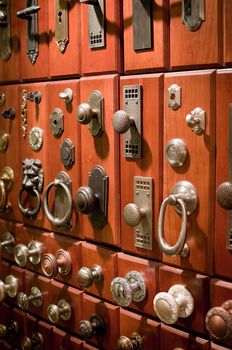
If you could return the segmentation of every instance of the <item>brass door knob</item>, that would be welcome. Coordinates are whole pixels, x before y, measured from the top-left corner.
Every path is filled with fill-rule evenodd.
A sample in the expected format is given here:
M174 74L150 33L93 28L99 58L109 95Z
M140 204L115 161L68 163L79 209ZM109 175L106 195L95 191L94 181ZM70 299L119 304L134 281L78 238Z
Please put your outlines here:
M63 299L61 299L58 303L58 305L53 304L49 305L47 311L49 320L53 323L57 323L58 322L60 318L65 321L66 321L70 320L71 316L71 305Z
M189 317L192 313L194 309L194 300L191 293L187 290L185 286L181 285L174 285L169 289L168 293L162 292L158 293L154 298L153 303L154 309L158 318L162 321L167 324L173 324L177 322L178 318L185 318Z
M217 202L218 202L221 207L227 210L231 210L232 208L232 183L228 181L226 182L224 182L218 186L216 193Z
M14 174L13 170L9 167L8 166L3 168L0 174L0 211L3 210L1 211L9 210L10 206L10 203L7 203L7 191L8 193L11 189L13 185L14 178Z
M40 307L42 304L42 294L39 288L38 288L34 286L34 287L31 288L30 295L28 296L24 293L23 292L19 292L17 295L17 302L19 307L23 310L28 310L29 302L30 302L36 307Z
M53 254L48 253L43 255L42 258L41 264L42 270L45 276L51 278L55 278L57 275L59 273L64 276L69 274L71 270L72 266L71 259L69 253L62 249L60 249L55 253L55 257Z
M0 301L4 300L7 294L10 298L14 298L17 294L18 290L18 282L17 278L12 275L8 275L5 279L5 284L1 279L0 282Z
M125 277L126 278L116 277L111 283L111 290L112 296L115 302L120 306L129 306L132 301L135 302L140 302L144 300L146 296L146 287L144 279L142 275L136 271L132 271L128 273L127 273Z
M95 336L102 336L105 332L105 327L104 322L100 315L96 314L92 314L89 320L81 320L80 323L80 332L81 336L85 339L90 339L94 337Z
M18 334L18 322L12 320L4 324L0 324L0 338L15 338Z
M64 100L66 104L67 104L71 103L73 98L73 94L72 89L68 88L66 88L63 92L59 93L59 97Z
M30 338L26 336L24 336L21 342L21 346L22 350L31 350L35 349L38 350L42 350L43 348L44 342L42 334L38 332L33 332Z
M91 187L85 186L81 186L78 190L77 195L76 193L76 198L75 202L78 209L78 210L84 214L88 214L92 213L95 208L97 199L96 200L96 196L94 192Z
M143 340L141 336L138 333L134 332L133 332L130 338L123 336L120 337L117 343L117 350L142 350L143 348Z
M89 287L94 283L101 281L103 279L103 275L102 270L100 266L94 264L91 269L87 267L82 267L79 271L77 277L78 280L81 286L85 287Z
M33 265L37 265L39 264L41 260L42 244L36 241L30 241L28 245L28 246L21 244L16 245L15 249L14 250L14 255L15 261L19 266L24 267L25 267L29 260Z
M4 131L0 130L0 152L2 152L6 150L8 145L9 134L5 133Z
M231 338L232 338L232 300L228 300L219 307L214 307L208 311L208 312L205 319L206 327L210 335L213 339L218 341L221 340L227 340Z
M113 124L113 129L117 132L121 134L122 134L128 131L130 127L135 125L135 123L134 118L130 117L130 115L126 112L122 110L119 110L114 114L112 122Z
M124 207L123 214L125 220L128 225L133 227L139 225L139 224L144 216L145 217L148 211L146 208L139 208L136 204L132 203L129 203Z
M14 253L15 243L15 239L12 233L10 232L4 232L2 236L0 241L0 245L1 249L4 249L8 254L12 254Z

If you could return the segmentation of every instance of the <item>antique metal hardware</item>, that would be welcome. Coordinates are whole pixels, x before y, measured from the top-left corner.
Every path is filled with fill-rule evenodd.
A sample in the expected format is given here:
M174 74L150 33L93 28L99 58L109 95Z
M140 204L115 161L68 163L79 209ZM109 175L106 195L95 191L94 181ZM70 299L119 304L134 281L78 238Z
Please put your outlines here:
M232 338L231 337L232 317L232 300L228 300L222 304L221 307L214 307L209 310L206 316L205 320L206 328L210 335L213 340L220 341L225 341Z
M195 134L200 135L205 131L205 111L203 110L199 107L197 107L189 114L186 116L186 120L187 124L192 130Z
M152 46L152 11L151 0L133 0L133 15L132 19L133 29L133 44L134 50L139 50L150 49Z
M102 281L104 277L103 275L102 268L98 265L94 264L91 269L87 267L82 267L78 272L77 278L79 282L82 287L88 287L92 286L93 283L97 283Z
M8 141L9 135L3 131L1 129L0 132L0 152L4 152L7 149L8 145Z
M7 108L3 110L1 114L4 119L8 119L13 120L15 117L15 112L14 108Z
M39 212L41 204L40 192L42 191L44 178L41 161L37 159L26 159L22 162L23 166L23 172L22 187L19 193L18 198L18 204L19 208L21 211L25 216L34 217ZM25 208L22 203L22 196L23 192L26 192L31 195L36 196L37 201L37 205L33 208Z
M0 92L0 107L1 107L5 104L6 96L4 92Z
M0 301L2 301L6 296L7 294L10 298L14 298L17 294L18 290L18 282L17 278L12 275L8 275L5 279L5 284L1 279L0 282Z
M113 126L114 130L121 134L121 133L125 133L124 138L124 154L125 158L141 158L142 129L141 120L141 86L134 85L130 86L123 86L123 109L116 112L113 117Z
M177 110L181 105L181 88L176 84L172 84L168 89L168 107L174 110Z
M82 103L78 106L77 111L77 120L82 124L89 124L89 128L90 132L94 137L98 137L101 136L104 130L104 112L103 105L104 99L100 92L96 90L94 90L89 97L87 102L86 103Z
M168 291L168 293L164 292L158 293L154 298L153 303L154 309L156 313L160 320L167 324L173 324L177 322L178 318L187 318L193 313L194 309L194 300L192 294L187 290L185 286L177 284L172 286Z
M21 112L21 120L23 137L25 138L26 137L27 127L27 102L28 100L35 103L35 104L39 104L41 101L41 94L39 91L31 92L26 92L26 90L23 90L22 93Z
M80 332L81 336L85 339L90 339L94 337L95 336L103 336L105 332L105 327L104 322L101 316L97 314L93 313L95 314L92 314L89 320L81 320L80 323Z
M58 174L55 180L49 184L45 190L44 197L44 212L48 219L54 226L59 227L66 229L71 225L72 207L71 185L71 181L69 177L65 172L61 171ZM50 211L48 205L48 198L50 191L52 187L56 188L55 196L54 211L54 216Z
M205 4L204 6L205 1L203 0L182 0L182 20L183 24L185 24L190 31L195 31L199 29L201 25L205 18L204 8Z
M7 193L12 189L14 180L14 173L12 169L10 167L6 166L7 167L4 167L0 173L0 194L1 192L0 201L0 211L8 211L11 209L11 205L7 200Z
M89 44L89 48L93 49L105 47L105 7L104 0L80 0L80 3L84 4L88 4L88 26Z
M117 350L141 350L143 349L143 345L144 343L142 338L138 333L134 332L130 335L132 336L129 338L125 336L121 336L118 341L117 344Z
M63 0L55 0L55 39L58 47L61 53L64 53L66 49L69 39L68 30L69 32L68 14L69 4L67 1Z
M38 6L38 0L26 0L26 8L22 10L17 12L17 15L19 18L27 20L27 35L26 39L27 43L27 55L31 63L33 64L35 63L38 56L39 51L38 44L39 40L38 25L38 11L40 10L40 6Z
M84 214L88 214L90 222L95 229L100 230L107 224L108 216L108 177L106 174L104 169L99 165L96 165L89 173L89 186L81 186L78 190L75 200L76 205L79 211Z
M148 177L144 177L134 176L134 203L130 203L125 206L123 212L124 218L126 222L129 226L135 227L134 232L134 243L135 247L151 250L153 245L153 179Z
M3 249L9 254L13 254L16 242L15 244L15 239L12 233L7 231L8 232L4 232L2 236L0 241L0 245L1 249Z
M21 244L16 245L14 252L15 261L19 266L24 267L25 267L28 261L29 260L33 265L37 265L40 263L41 259L42 244L36 241L33 240L29 242L28 246Z
M175 168L177 168L183 166L187 158L188 153L187 148L183 140L175 138L176 139L171 139L167 144L165 148L165 153L166 159L171 166Z
M28 310L29 304L30 301L35 307L40 307L42 304L42 294L39 288L34 286L34 287L31 288L30 295L28 296L23 292L19 292L17 295L17 301L18 305L21 309L25 311Z
M145 299L146 295L146 287L144 279L142 275L136 271L132 271L128 273L127 273L125 277L125 278L118 277L114 278L112 282L111 283L111 290L112 296L114 300L119 306L123 306L125 307L130 305L132 301L135 302L141 302Z
M69 254L69 253L62 249L60 249L56 252L55 257L53 254L47 253L42 256L42 259L41 264L42 270L45 276L49 278L55 278L57 275L59 273L64 276L68 275L72 269L72 265L71 258Z
M18 322L11 320L5 324L0 324L0 338L15 338L18 334L19 327Z
M28 92L25 91L27 90L23 90L23 93L27 101L28 99L30 102L34 102L35 104L39 104L41 101L42 96L41 95L40 91Z
M31 148L35 151L39 151L41 149L43 142L43 133L42 129L37 127L33 127L30 131L29 136L29 141Z
M59 93L59 97L63 99L67 105L68 104L71 103L73 99L73 94L72 89L68 88L67 87L64 91Z
M64 116L62 112L59 108L56 108L51 112L50 117L50 129L53 135L57 137L61 136L62 132L63 134L64 126L64 121L63 123Z
M1 0L0 3L0 54L3 60L7 61L10 57L11 53L11 16L10 12L11 4L11 0Z
M47 311L49 320L53 323L57 323L59 319L60 318L65 321L66 321L70 320L72 312L71 311L71 306L68 302L63 299L60 299L57 305L53 304L49 305Z
M42 334L38 332L33 332L30 338L26 336L24 336L21 342L21 346L22 350L31 350L35 349L38 350L42 350L43 348L44 342Z
M69 169L72 168L73 165L75 161L75 147L71 140L69 139L65 139L62 143L60 147L60 157L62 162L65 167Z
M194 186L190 182L184 181L179 181L173 188L170 195L164 199L161 205L158 222L158 243L161 250L164 254L172 256L181 255L179 256L186 257L189 252L189 248L186 242L187 230L187 215L191 215L197 207L198 203L198 199L197 192ZM172 247L167 243L164 237L164 222L165 212L168 204L174 207L176 211L182 215L181 230L177 241Z

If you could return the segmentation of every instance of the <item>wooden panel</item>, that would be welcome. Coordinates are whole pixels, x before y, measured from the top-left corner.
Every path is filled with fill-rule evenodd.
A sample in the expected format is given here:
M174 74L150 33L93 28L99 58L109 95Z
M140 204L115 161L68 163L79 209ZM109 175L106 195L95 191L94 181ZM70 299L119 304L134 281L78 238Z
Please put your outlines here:
M172 189L177 182L185 180L193 184L196 189L198 197L198 204L197 208L187 219L188 223L187 228L187 238L186 242L190 249L189 254L186 258L174 257L163 255L163 261L197 271L209 273L212 269L212 260L214 232L214 213L215 191L214 183L215 179L215 72L210 70L208 71L197 71L175 74L166 74L165 79L164 92L164 150L168 141L174 138L180 138L186 145L188 152L187 160L181 168L173 168L164 158L164 185L163 192L164 198L170 195ZM164 228L165 236L165 240L171 245L177 242L181 226L181 215L178 215L173 207L169 206L166 211ZM197 107L199 107L205 111L206 115L206 128L202 135L196 135L186 123L186 116ZM177 84L181 89L181 107L177 110L173 110L168 107L168 88L173 84Z
M51 349L53 344L52 343L53 327L47 323L42 321L39 321L38 324L38 332L42 335L43 339L43 345L44 349Z
M109 178L108 195L108 222L101 231L93 228L87 216L88 215L83 215L83 222L84 236L89 239L110 244L117 245L119 244L120 233L119 220L119 138L113 130L112 123L112 118L113 114L118 108L118 75L110 75L108 76L101 76L93 78L85 78L81 79L80 89L81 103L86 103L93 90L98 90L104 98L104 133L99 138L94 138L90 132L87 125L81 125L81 137L82 143L81 147L82 179L82 186L88 185L88 175L92 168L97 165L101 165Z
M121 55L120 39L121 33L121 1L117 1L105 0L105 42L106 44L104 48L97 48L93 49L89 48L88 41L88 5L84 4L81 5L81 50L82 54L81 58L82 70L82 74L86 75L107 72L121 72L122 68Z
M211 344L211 348L209 349L214 350L228 350L230 349L225 347L212 343Z
M187 68L187 66L206 66L223 64L223 40L222 36L223 30L223 20L222 16L223 8L223 2L219 0L204 0L205 18L198 30L194 31L190 31L182 22L182 16L181 12L182 6L182 2L178 0L170 0L170 62L171 68L175 68L179 67L183 68Z
M231 65L232 63L232 48L231 50L232 44L232 28L230 23L231 23L232 8L232 4L230 0L224 0L224 64L229 65Z
M159 270L159 288L160 292L168 292L169 288L176 284L184 285L187 289L192 295L194 300L194 309L193 314L186 318L178 318L177 324L182 326L193 331L203 333L205 332L205 316L208 310L209 306L209 277L198 274L192 272L171 267L167 266L161 266Z
M24 312L15 308L8 308L7 313L6 315L5 313L5 318L6 322L12 320L17 322L18 326L18 333L16 337L11 337L7 338L7 342L12 346L12 349L16 349L21 342L22 339L25 334L26 330L26 321Z
M10 221L4 220L0 220L0 237L1 243L3 240L3 236L5 232L10 232L14 237L17 245L16 232L16 223ZM1 257L8 260L14 261L14 254L9 254L3 247L1 250Z
M90 344L89 344L85 342L83 344L83 349L93 350L97 350L99 349L95 347Z
M130 85L140 85L142 88L142 99L141 103L142 107L142 159L135 159L125 158L124 153L124 135L120 136L121 156L121 246L123 250L132 252L147 257L161 259L161 253L157 244L157 229L159 209L162 198L162 158L163 110L163 75L157 74L155 75L145 75L130 77L122 77L120 81L120 108L123 109L123 87ZM134 234L135 228L128 226L123 217L123 210L126 204L130 203L134 203L134 176L139 176L152 177L153 181L153 204L154 212L152 217L154 217L153 224L153 232L152 236L153 240L152 250L140 248L134 246Z
M17 266L11 265L9 268L8 276L9 275L13 275L17 280L18 287L18 291L20 291L24 290L25 286L25 279L24 281L25 274L25 270ZM13 298L9 296L6 293L6 296L5 301L9 303L17 306L17 296L13 297Z
M124 36L124 70L126 73L131 72L140 72L166 69L169 65L169 43L168 20L168 1L165 0L151 1L152 13L152 46L150 49L134 50L133 43L133 28L132 21L133 17L132 10L132 0L124 0L123 3Z
M56 327L53 327L53 348L60 349L79 350L83 349L83 342L79 339L69 335L69 334L61 330Z

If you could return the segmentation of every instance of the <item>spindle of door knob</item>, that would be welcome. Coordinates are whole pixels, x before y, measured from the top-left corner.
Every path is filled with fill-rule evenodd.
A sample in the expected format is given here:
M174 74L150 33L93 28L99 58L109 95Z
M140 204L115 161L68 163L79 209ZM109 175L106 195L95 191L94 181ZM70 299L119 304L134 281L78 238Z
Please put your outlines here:
M220 340L226 340L230 338L232 338L232 300L229 300L224 303L223 303L221 307L214 307L208 311L208 312L205 319L206 327L210 335L213 339Z
M128 131L131 126L135 124L135 122L134 118L130 117L130 115L126 112L122 110L119 110L114 114L112 122L113 124L113 129L117 132L121 134L122 134Z
M0 301L4 300L6 296L7 295L12 298L13 298L17 295L18 289L18 282L17 278L12 275L8 275L5 279L5 284L1 279L0 282Z
M139 208L136 204L132 203L128 203L124 208L123 212L124 218L126 222L128 225L133 227L139 225L143 217L144 218L147 214L147 209L143 208Z
M216 193L216 197L218 202L221 207L227 210L231 210L232 208L232 183L228 181L226 182L224 182L218 186Z
M143 348L143 340L141 336L138 333L134 332L133 332L131 336L131 338L129 338L125 336L121 336L118 341L117 344L117 350L142 350Z
M78 210L84 214L89 214L94 211L94 210L96 206L97 197L93 190L90 187L86 186L81 186L78 191L76 195L76 200L75 200Z
M80 284L84 287L90 287L95 282L97 282L103 279L103 275L101 267L98 265L93 265L92 269L91 269L87 267L82 267L79 271L77 277Z

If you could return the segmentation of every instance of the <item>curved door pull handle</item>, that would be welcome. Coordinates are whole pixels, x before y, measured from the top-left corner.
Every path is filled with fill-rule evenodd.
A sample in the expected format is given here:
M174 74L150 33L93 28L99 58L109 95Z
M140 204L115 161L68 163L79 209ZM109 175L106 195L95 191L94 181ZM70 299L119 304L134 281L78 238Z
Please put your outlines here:
M232 300L228 300L221 305L221 307L214 307L208 311L208 312L205 319L206 327L210 335L213 339L213 340L220 341L224 341L232 338Z

